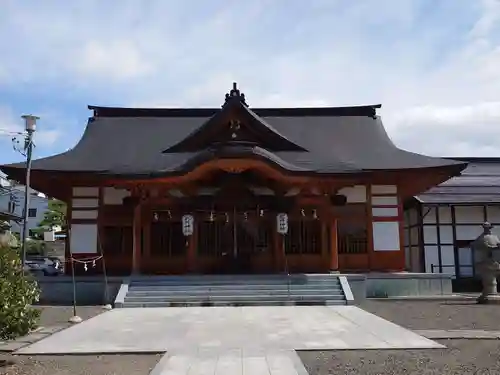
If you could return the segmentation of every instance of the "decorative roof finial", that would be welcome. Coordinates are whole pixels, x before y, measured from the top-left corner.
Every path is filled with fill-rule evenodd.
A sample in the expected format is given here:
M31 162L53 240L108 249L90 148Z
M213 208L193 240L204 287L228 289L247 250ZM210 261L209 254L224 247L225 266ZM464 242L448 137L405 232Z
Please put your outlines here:
M237 83L233 81L233 86L230 92L225 94L225 102L223 106L225 105L232 100L241 102L242 103L246 106L248 106L245 101L245 95L242 93L240 91L237 87Z

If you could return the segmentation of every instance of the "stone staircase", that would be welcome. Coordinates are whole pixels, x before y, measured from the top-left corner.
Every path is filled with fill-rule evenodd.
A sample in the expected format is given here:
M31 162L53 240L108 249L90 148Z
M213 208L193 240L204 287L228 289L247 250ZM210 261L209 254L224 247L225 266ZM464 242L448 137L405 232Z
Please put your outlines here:
M123 284L115 301L115 308L123 307L127 308L138 307L200 306L303 305L347 305L349 300L346 295L351 295L350 291L345 292L347 280L340 281L341 276L330 274L294 274L289 276L285 275L228 275L186 276L143 276L131 278L128 284Z

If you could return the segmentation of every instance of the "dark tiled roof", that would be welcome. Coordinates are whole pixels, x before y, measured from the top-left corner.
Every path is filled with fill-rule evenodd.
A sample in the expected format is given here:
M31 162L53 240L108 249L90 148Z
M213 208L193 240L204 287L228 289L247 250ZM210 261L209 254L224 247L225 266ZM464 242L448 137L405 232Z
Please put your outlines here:
M463 172L461 176L454 177L447 181L439 185L416 197L420 202L431 204L462 204L485 203L500 203L500 159L468 158L471 162Z
M272 161L280 160L282 168L292 171L323 173L352 173L377 170L391 170L451 166L466 166L463 162L426 156L401 150L394 145L388 136L380 118L374 114L376 106L362 107L269 109L253 109L256 115L262 117L266 124L288 140L309 152L275 152L272 156L262 150L254 151ZM116 175L130 174L146 176L161 173L176 173L197 153L163 153L161 152L178 143L205 123L218 109L130 109L91 107L97 116L90 119L81 140L73 149L61 154L33 161L33 170L93 172ZM24 163L1 167L6 173L15 168L24 168Z
M210 131L219 123L223 122L224 110L231 107L233 111L237 111L248 119L250 119L249 127L252 127L253 132L265 133L264 134L265 139L270 140L272 139L273 149L275 151L306 151L301 147L288 139L277 130L270 125L265 120L250 109L243 102L237 101L226 107L228 108L223 107L223 109L218 111L203 124L185 137L182 141L169 147L168 149L163 151L165 153L185 152L189 145L190 141L200 137L204 139L208 138Z
M23 218L17 214L11 213L7 211L0 210L0 219L17 220L19 220Z

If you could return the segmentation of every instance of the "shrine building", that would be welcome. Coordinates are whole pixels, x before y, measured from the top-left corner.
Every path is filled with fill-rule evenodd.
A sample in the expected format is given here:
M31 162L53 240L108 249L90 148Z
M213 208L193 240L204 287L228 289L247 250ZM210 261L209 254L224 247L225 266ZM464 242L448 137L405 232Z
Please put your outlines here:
M403 202L461 173L468 163L416 154L397 148L387 135L381 119L376 112L380 105L314 108L252 108L242 94L234 83L221 108L173 108L161 109L88 107L93 111L81 140L70 151L32 161L32 188L68 203L67 257L86 258L103 253L108 274L174 274L305 273L399 271L405 270ZM24 182L25 163L1 166L9 178ZM279 233L278 214L286 214L289 222L281 224L286 233ZM93 273L102 270L100 262Z

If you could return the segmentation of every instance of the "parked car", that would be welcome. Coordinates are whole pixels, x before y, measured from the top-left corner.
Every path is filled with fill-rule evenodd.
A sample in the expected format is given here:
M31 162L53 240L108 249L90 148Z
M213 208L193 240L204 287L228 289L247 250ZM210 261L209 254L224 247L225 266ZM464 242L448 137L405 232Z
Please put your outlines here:
M62 274L62 270L55 266L54 262L37 261L31 260L27 260L25 264L25 271L28 271L35 275L42 276L40 275L47 276L57 276Z

